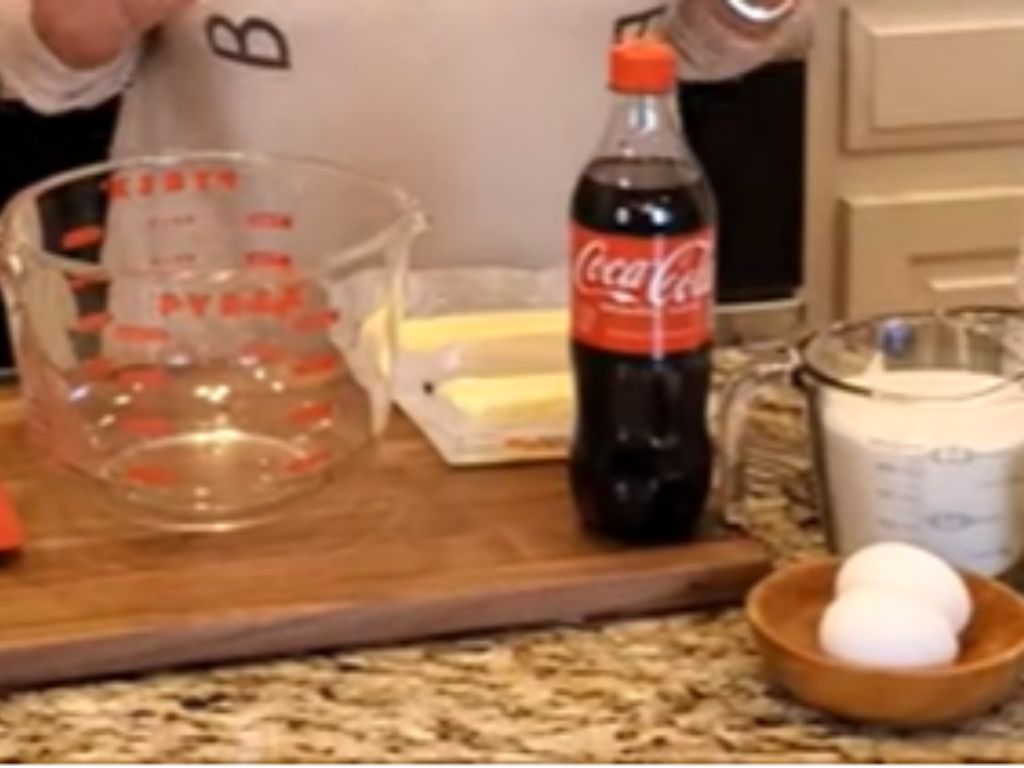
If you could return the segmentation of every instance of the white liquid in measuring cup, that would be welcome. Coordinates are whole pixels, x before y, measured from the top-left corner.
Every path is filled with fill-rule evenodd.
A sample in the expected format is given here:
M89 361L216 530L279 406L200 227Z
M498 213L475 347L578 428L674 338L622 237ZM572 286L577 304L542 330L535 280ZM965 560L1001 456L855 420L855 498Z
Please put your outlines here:
M983 397L973 397L1005 383L1003 377L966 370L871 371L848 383L881 392L923 397L966 397L961 401L944 402L866 397L838 390L824 391L821 404L824 455L836 543L843 555L878 540L899 540L922 545L960 567L990 576L1004 573L1019 561L1022 550L1022 518L1024 507L1024 393L1019 386L1007 386Z

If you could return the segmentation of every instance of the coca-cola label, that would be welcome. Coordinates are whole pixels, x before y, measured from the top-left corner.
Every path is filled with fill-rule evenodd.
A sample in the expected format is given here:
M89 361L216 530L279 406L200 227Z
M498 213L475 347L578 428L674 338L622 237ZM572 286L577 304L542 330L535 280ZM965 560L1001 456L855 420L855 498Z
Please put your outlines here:
M575 225L572 231L573 279L572 326L574 339L579 343L608 351L636 354L667 354L687 351L705 345L711 339L714 292L714 233L709 228L681 236L647 238L604 234Z

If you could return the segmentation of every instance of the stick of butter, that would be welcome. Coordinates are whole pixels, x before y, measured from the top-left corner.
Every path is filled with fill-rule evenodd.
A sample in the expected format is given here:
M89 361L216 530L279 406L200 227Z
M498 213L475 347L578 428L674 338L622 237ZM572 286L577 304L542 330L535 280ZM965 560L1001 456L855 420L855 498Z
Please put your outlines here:
M402 351L421 352L458 343L493 340L510 337L553 336L568 340L568 312L564 309L556 310L527 310L511 312L484 312L454 315L446 315L429 318L409 318L402 323L399 334Z
M475 426L496 427L528 427L532 425L569 424L573 414L573 389L572 378L568 371L549 373L489 377L475 377L450 380L437 388L434 394L471 420Z
M395 398L405 412L451 465L462 466L564 458L567 450L575 403L569 353L569 313L566 309L527 309L501 312L489 311L404 319L399 329ZM383 323L370 323L366 335L383 332Z

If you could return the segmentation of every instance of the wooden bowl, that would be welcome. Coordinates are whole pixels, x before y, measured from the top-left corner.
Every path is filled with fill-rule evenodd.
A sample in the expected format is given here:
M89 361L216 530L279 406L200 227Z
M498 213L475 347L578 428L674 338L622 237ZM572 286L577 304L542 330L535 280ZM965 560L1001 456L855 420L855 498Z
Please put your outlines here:
M971 575L964 576L974 604L974 618L962 637L962 653L956 662L948 666L906 671L859 667L828 657L818 644L818 627L824 611L833 598L833 587L841 561L830 559L802 563L779 570L756 586L747 599L747 616L769 675L801 702L843 718L902 727L944 725L978 715L1006 700L1016 690L1024 664L1024 600L1001 583Z

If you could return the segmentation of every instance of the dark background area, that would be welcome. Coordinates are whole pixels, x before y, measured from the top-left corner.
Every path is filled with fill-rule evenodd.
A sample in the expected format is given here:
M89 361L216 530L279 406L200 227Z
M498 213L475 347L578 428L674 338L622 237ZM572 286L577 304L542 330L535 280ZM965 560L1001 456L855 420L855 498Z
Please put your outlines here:
M24 187L55 173L101 160L106 156L117 114L118 100L113 100L93 110L76 112L56 117L37 115L19 103L0 102L0 146L4 149L0 161L0 204L6 204L11 196ZM0 370L9 370L13 365L5 313L0 321Z
M114 100L93 110L73 112L62 116L48 117L35 114L20 104L9 102L0 103L0 144L4 148L0 175L0 201L5 202L16 191L51 174L77 166L101 160L106 154L117 113L118 102Z
M691 84L679 92L688 136L710 179L718 202L720 222L718 264L718 301L729 304L775 300L794 297L803 283L803 240L806 65L801 61L772 65L739 80L712 84Z

